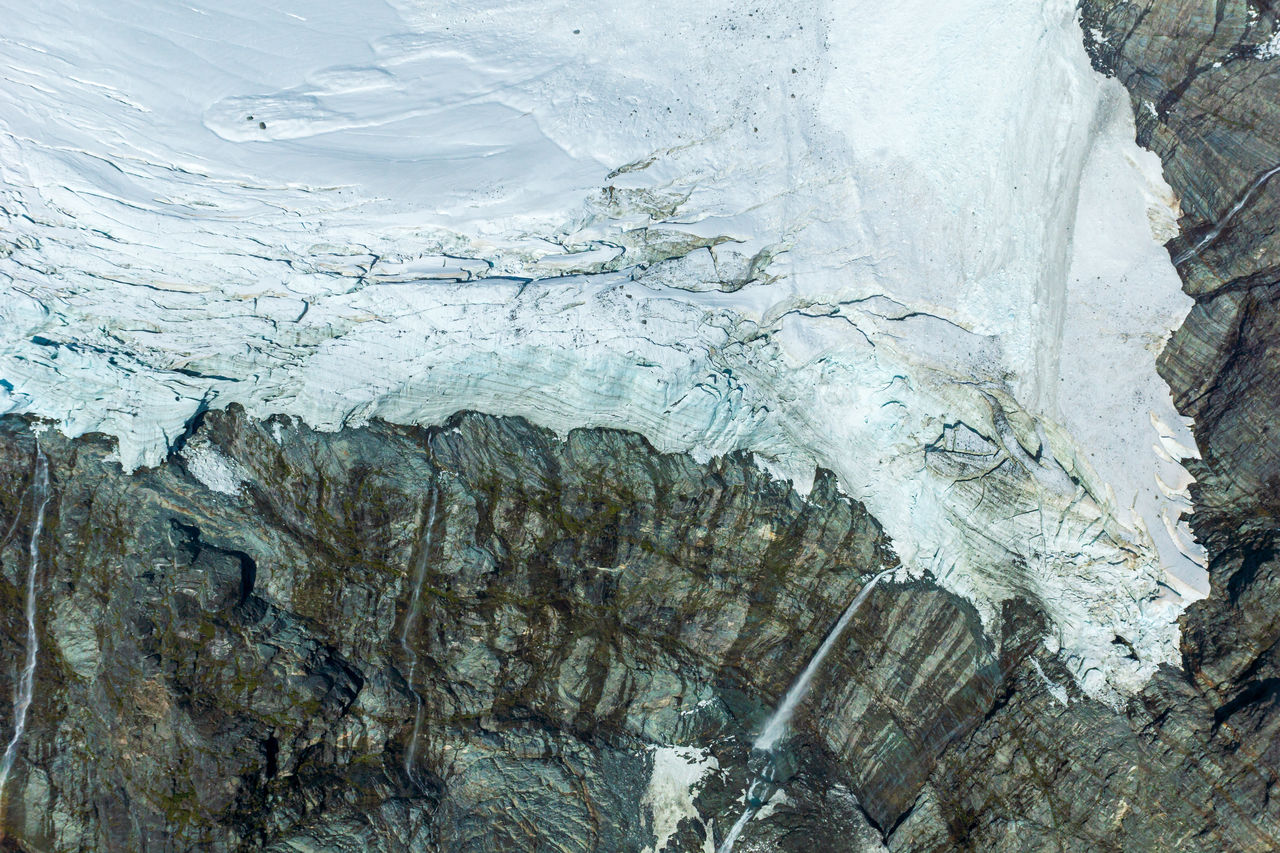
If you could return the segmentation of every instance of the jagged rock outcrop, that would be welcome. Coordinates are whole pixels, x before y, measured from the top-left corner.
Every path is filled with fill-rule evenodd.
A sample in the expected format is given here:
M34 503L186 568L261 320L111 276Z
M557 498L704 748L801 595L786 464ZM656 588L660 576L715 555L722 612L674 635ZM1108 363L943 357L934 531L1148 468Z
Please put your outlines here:
M1100 35L1091 44L1096 66L1116 75L1129 89L1137 119L1138 141L1161 156L1166 176L1181 202L1180 234L1168 246L1195 306L1162 355L1161 372L1173 390L1178 410L1195 420L1195 435L1204 460L1196 469L1197 534L1203 539L1219 527L1229 538L1266 529L1280 513L1274 494L1280 482L1280 453L1271 437L1280 407L1276 285L1280 276L1280 183L1274 183L1280 163L1280 137L1276 133L1280 95L1280 14L1271 4L1223 0L1218 4L1097 2L1084 4L1085 24Z
M1252 0L1222 0L1216 3L1092 0L1081 4L1086 41L1097 69L1115 75L1130 92L1138 129L1138 142L1161 156L1167 181L1175 190L1181 205L1180 233L1169 246L1190 295L1200 298L1230 288L1270 283L1280 271L1280 197L1268 186L1280 161L1280 140L1274 135L1275 105L1280 95L1280 54L1275 45L1277 12L1271 3Z
M699 465L686 456L659 454L635 434L585 429L562 439L520 421L466 414L432 431L386 424L321 434L283 417L260 423L235 410L209 413L165 465L122 476L105 439L44 437L53 485L39 577L41 646L35 702L2 819L8 837L28 849L625 850L699 850L738 816L751 736L869 574L896 562L877 523L822 475L806 499L737 456ZM853 832L872 841L908 811L939 753L989 712L1005 665L1025 653L1026 637L1012 629L1000 643L986 637L971 606L927 582L879 586L819 675L790 752L795 774L774 820L742 842L785 849L839 848ZM0 433L0 511L7 530L0 595L13 598L32 515L23 497L36 447L25 421L9 418ZM692 814L676 815L669 839L656 839L654 750L674 744L701 751L719 768L701 780ZM20 608L7 607L0 631L0 671L7 675L22 652Z

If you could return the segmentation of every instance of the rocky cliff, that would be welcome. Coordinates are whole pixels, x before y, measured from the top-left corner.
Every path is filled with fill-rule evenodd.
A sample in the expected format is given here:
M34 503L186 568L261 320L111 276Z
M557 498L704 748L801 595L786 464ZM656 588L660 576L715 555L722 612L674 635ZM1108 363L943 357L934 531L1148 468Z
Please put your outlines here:
M1280 196L1272 182L1280 158L1276 105L1280 88L1277 11L1272 4L1223 1L1215 4L1087 2L1081 6L1094 66L1118 77L1130 91L1141 143L1157 152L1181 205L1180 234L1168 246L1195 306L1162 355L1161 368L1182 414L1193 417L1201 460L1188 463L1195 474L1193 528L1209 552L1210 598L1191 606L1182 618L1182 667L1164 667L1139 698L1115 713L1085 700L1063 705L1027 666L1005 684L1000 703L984 723L941 761L912 814L891 840L903 850L1274 850L1280 848L1280 807L1271 794L1280 774L1280 660L1280 563L1275 559L1280 461L1271 433L1280 419L1277 302Z
M744 453L710 458L658 452L636 433L584 428L560 436L524 421L464 412L431 429L382 423L321 433L283 415L257 420L235 406L194 417L164 462L125 475L106 436L33 435L31 419L0 419L0 696L19 692L27 651L36 647L34 689L0 807L0 847L18 850L710 851L726 836L760 767L750 740L871 575L898 564L884 527L912 528L907 512L876 520L822 471L806 496L764 472ZM1159 154L1182 215L1168 248L1195 306L1159 359L1179 412L1196 420L1192 528L1207 552L1212 594L1181 617L1181 661L1163 666L1135 696L1110 706L1080 692L1081 673L1065 667L1025 564L1026 589L984 615L933 580L899 574L879 585L822 668L771 771L782 784L743 832L735 850L1262 851L1280 849L1280 807L1271 793L1280 775L1280 454L1271 434L1280 416L1280 228L1278 12L1268 2L1138 3L1087 0L1081 10L1091 62L1128 89L1139 142ZM124 355L31 338L56 383L54 363ZM1115 633L1111 656L1146 660L1138 638ZM36 642L27 635L25 586L34 567ZM37 462L48 459L49 499L41 518ZM184 369L181 382L234 383L229 377ZM1 703L0 732L14 731L18 708Z

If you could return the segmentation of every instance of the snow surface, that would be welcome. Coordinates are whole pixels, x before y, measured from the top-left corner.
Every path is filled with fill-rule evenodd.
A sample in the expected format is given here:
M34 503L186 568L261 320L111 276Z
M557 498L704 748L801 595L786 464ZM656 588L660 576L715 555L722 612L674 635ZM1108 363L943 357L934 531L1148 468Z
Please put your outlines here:
M0 259L0 405L54 419L68 435L97 430L118 436L123 467L156 464L199 408L239 402L256 415L283 411L330 430L371 418L431 424L462 408L526 417L561 430L592 424L640 430L660 448L709 455L745 448L802 486L822 464L886 526L905 564L973 600L986 619L1015 594L1043 602L1064 660L1087 693L1115 700L1176 656L1178 610L1207 589L1201 553L1180 524L1189 477L1176 461L1193 442L1155 371L1155 356L1189 306L1163 248L1177 209L1154 155L1137 148L1124 90L1090 70L1071 0L703 2L619 0L615 3L236 0L44 1L11 5L0 40L0 210L5 218Z
M1051 680L1044 671L1038 660L1031 658L1032 665L1040 680L1045 687L1049 695L1064 707L1070 705L1070 699L1067 689L1063 686Z
M1255 52L1255 56L1261 59L1272 59L1280 57L1280 31L1277 31L1267 42L1259 46Z
M202 436L195 436L183 445L180 455L189 473L212 491L233 496L240 496L242 484L246 479L238 463L222 454L208 439Z

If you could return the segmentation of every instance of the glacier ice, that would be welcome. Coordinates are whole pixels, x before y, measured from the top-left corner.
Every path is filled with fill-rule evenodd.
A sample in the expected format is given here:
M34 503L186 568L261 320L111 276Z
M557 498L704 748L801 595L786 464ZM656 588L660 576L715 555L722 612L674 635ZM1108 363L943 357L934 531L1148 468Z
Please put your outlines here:
M69 435L98 430L116 436L124 469L156 463L201 409L239 403L255 414L287 413L329 430L375 418L430 424L461 408L520 416L560 429L596 425L639 430L660 448L709 455L743 448L801 485L822 464L883 523L911 571L930 571L989 618L1013 595L1043 603L1064 659L1086 692L1114 700L1176 656L1176 613L1207 588L1199 550L1180 523L1189 477L1166 446L1193 445L1155 370L1156 355L1189 306L1163 248L1178 211L1153 154L1137 148L1124 89L1091 71L1069 0L927 3L624 0L593 8L546 2L221 0L126 0L106 10L79 0L48 0L11 9L0 44L0 210L6 220L0 258L0 405L52 419Z
M28 712L34 698L34 682L39 650L39 633L37 627L37 601L36 588L40 565L40 543L49 495L48 461L37 443L35 465L30 489L33 513L28 550L28 565L26 574L24 615L26 627L24 664L15 687L13 707L13 731L0 760L0 807L4 804L6 783L13 766L25 731Z

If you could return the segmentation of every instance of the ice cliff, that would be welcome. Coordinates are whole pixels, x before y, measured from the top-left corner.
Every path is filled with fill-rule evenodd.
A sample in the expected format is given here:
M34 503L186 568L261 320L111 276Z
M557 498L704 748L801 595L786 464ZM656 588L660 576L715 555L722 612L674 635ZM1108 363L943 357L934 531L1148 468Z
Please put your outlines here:
M0 264L0 376L5 408L52 419L70 436L98 430L117 437L124 469L156 465L198 412L239 402L252 414L288 413L324 430L370 421L435 424L461 408L523 417L557 430L601 425L638 430L662 450L690 450L703 458L741 448L802 485L823 465L884 525L906 567L972 600L987 619L1012 595L1040 601L1053 620L1049 639L1087 693L1107 699L1132 691L1176 651L1176 613L1206 588L1199 550L1179 522L1190 478L1178 462L1194 451L1154 360L1190 306L1161 242L1173 235L1178 206L1153 155L1137 147L1126 92L1091 69L1071 2L620 2L592 8L548 3L326 2L126 2L106 10L73 0L50 0L10 10L0 45L0 168L4 225Z

